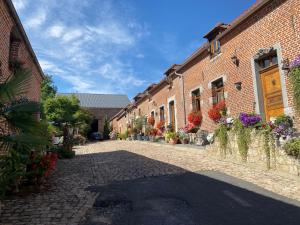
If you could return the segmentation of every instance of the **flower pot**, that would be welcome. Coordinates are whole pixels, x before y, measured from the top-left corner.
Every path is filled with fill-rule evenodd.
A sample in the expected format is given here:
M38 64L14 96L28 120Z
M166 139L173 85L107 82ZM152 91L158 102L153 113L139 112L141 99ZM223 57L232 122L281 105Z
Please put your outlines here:
M144 140L147 141L149 141L150 136L149 138L149 136L144 136Z
M131 137L132 140L137 140L137 135L136 134L132 134Z
M184 144L189 144L189 140L187 139L183 139L182 142Z
M142 140L142 135L138 134L137 135L137 140L140 141Z
M177 144L178 139L177 138L175 139L171 138L169 141L169 143L174 145Z
M155 136L150 136L149 138L151 142L154 142L155 138Z

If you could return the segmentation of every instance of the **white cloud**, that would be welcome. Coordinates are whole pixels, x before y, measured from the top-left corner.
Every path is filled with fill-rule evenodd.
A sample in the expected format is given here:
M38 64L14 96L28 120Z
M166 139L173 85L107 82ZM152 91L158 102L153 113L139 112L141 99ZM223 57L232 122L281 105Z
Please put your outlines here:
M21 10L25 9L25 6L26 8L28 2L26 1L28 0L13 0L14 7L15 7L17 11L21 11Z
M64 29L64 27L60 25L53 25L55 26L51 26L48 30L50 36L56 38L60 38L62 36Z
M57 84L60 91L62 85L68 84L68 86L62 86L63 90L83 92L104 93L112 93L132 91L132 87L140 87L146 82L138 76L134 71L133 62L126 61L128 57L143 59L144 55L136 48L143 35L149 34L146 28L145 24L140 25L131 18L122 13L123 9L119 11L115 6L116 3L109 0L104 0L100 1L96 0L54 0L50 1L46 0L36 0L35 4L31 8L27 7L22 13L21 18L24 18L24 24L28 31L29 36L40 62L41 66L46 73L58 77L66 82L62 84ZM102 10L101 4L106 4L105 10Z
M72 29L74 30L70 30L65 33L62 38L63 41L65 42L69 42L75 40L79 38L83 35L84 32L82 30L78 29Z
M47 15L46 11L42 8L41 8L33 15L35 16L32 16L25 21L25 26L29 28L34 29L39 27L44 24L45 20L46 22Z

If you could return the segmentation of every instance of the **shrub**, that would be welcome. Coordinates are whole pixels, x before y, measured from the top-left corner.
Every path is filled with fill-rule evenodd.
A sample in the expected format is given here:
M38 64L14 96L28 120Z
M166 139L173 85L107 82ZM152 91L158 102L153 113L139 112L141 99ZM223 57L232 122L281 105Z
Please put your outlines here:
M296 158L300 158L300 139L292 139L290 140L285 144L283 148L284 148L284 149L287 154Z
M75 157L75 151L71 150L73 151L65 150L64 148L58 147L57 149L58 157L61 159L70 159Z

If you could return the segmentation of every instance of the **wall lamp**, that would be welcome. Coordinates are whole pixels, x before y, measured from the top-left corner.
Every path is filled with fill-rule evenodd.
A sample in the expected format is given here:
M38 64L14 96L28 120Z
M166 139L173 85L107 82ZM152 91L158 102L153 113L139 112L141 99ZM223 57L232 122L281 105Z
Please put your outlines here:
M236 53L236 49L234 53L234 54L231 58L232 63L238 67L239 65L239 60Z
M242 87L242 82L237 82L233 84L235 85L235 88L239 91L241 91Z

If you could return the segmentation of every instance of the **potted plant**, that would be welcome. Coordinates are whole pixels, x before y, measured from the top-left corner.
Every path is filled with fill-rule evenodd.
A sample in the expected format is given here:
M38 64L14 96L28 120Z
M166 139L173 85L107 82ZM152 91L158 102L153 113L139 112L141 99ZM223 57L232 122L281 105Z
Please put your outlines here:
M137 140L137 129L135 127L132 129L131 138L133 140Z
M189 142L189 137L188 133L185 132L184 128L181 128L177 133L178 136L181 143L184 144L188 144Z
M168 141L170 144L177 144L178 138L176 132L171 131L167 131L165 135L165 137Z
M227 107L225 101L226 100L223 100L221 101L215 105L208 111L208 115L210 119L214 121L216 123L218 123L222 117L222 116L226 116L227 112Z
M155 140L155 138L157 134L157 129L156 128L152 128L150 131L150 141L154 142Z
M202 121L202 115L200 111L196 112L194 111L190 113L189 113L188 117L188 121L195 126L198 127L201 125Z

